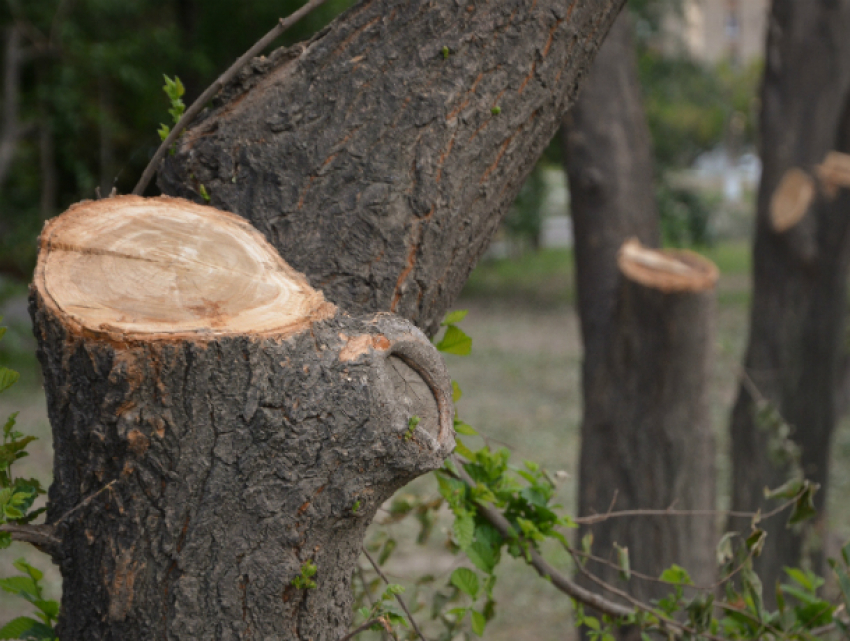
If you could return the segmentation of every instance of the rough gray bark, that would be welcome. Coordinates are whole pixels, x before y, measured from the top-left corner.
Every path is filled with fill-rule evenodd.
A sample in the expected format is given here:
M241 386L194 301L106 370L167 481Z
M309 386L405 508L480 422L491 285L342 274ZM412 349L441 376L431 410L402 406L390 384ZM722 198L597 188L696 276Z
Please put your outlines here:
M814 527L803 534L787 530L772 531L757 564L765 587L784 577L782 566L800 564L806 546L805 538L814 534L813 568L818 572L822 566L830 440L835 421L835 393L844 329L848 266L850 193L844 188L832 197L821 189L800 223L781 233L773 230L770 220L770 202L785 172L795 167L811 174L829 150L850 152L850 1L800 3L775 0L770 18L762 99L761 136L763 172L759 193L753 262L754 288L745 371L760 392L794 428L792 437L801 447L804 476L823 485L815 500L819 515ZM742 383L731 421L733 475L732 508L749 511L763 506L763 488L786 481L789 468L771 463L770 435L758 425L754 398ZM729 525L738 530L742 525L734 522ZM772 590L766 590L768 600L772 600Z
M167 334L153 332L128 334L112 325L86 323L86 307L67 307L49 283L69 282L66 274L51 276L46 256L77 253L82 257L69 269L84 286L116 262L131 272L172 250L161 245L139 247L138 237L155 236L161 221L116 239L117 252L95 244L75 245L56 229L64 216L47 224L30 301L54 439L54 481L50 488L46 525L37 528L59 541L50 550L63 575L62 607L57 632L62 640L257 639L336 641L345 636L353 611L350 583L366 527L383 501L408 481L439 466L453 448L451 385L441 357L422 332L400 318L386 314L350 317L323 304L289 330L219 334L216 325L229 301L213 301L196 313L212 317L213 329ZM180 245L160 262L182 283L186 294L216 258L216 243ZM307 561L317 565L314 590L292 586ZM90 308L114 305L116 289L106 285ZM137 300L124 298L122 311L140 307ZM413 430L408 421L413 415L421 419Z
M581 77L624 2L620 0L502 0L485 3L434 3L423 0L373 0L360 3L306 45L258 60L182 138L176 155L167 159L158 178L163 192L197 200L203 183L214 206L242 215L262 231L288 262L335 303L350 311L393 310L432 334L492 236L538 156L555 133L563 113L574 100Z

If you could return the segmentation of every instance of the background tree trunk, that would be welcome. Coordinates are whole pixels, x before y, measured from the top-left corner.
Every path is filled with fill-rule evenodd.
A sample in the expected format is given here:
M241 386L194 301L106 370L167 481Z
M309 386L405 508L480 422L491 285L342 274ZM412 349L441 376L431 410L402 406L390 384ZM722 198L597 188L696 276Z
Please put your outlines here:
M616 262L621 272L604 360L596 365L596 377L586 381L583 429L582 457L580 463L580 514L604 514L610 509L648 509L713 510L715 503L714 438L711 430L707 393L713 350L716 268L711 262L691 252L645 250L635 241L626 241ZM614 543L628 548L632 569L656 577L674 562L687 568L697 585L710 585L715 573L714 549L715 531L711 518L650 516L645 517L604 519L592 526L595 553L617 564ZM635 580L628 590L636 598L647 599L667 595L668 587ZM591 562L588 567L597 575L616 583L618 569Z
M793 428L792 439L802 448L802 471L806 477L823 485L815 500L819 515L813 532L819 540L810 539L814 571L821 571L826 523L825 512L830 440L835 420L835 393L844 329L848 265L850 196L846 188L830 196L821 186L799 223L778 232L771 218L771 201L786 172L796 168L812 175L830 150L850 152L850 2L798 2L775 0L771 10L762 96L761 136L763 171L759 193L753 262L754 288L745 371L759 391ZM741 385L731 421L733 477L732 509L753 511L763 505L763 487L779 485L791 473L787 465L772 463L771 430L756 419L756 403L746 384ZM757 563L768 599L773 600L773 584L784 576L781 566L801 564L806 536L788 529L772 532ZM739 529L744 525L732 522L730 528Z
M579 473L579 513L585 515L615 509L715 509L714 447L708 419L706 391L713 332L713 294L710 286L699 293L671 293L624 278L618 267L617 253L628 238L637 238L652 248L659 244L659 221L656 207L650 134L643 109L630 16L623 11L601 49L575 107L564 117L563 144L571 198L579 314L584 345L583 380L584 407ZM655 576L674 562L687 568L697 582L709 583L714 573L712 519L693 517L646 517L608 520L582 529L578 536L593 532L595 553L615 561L613 543L628 547L633 569ZM641 599L657 598L667 590L657 585L634 581L629 591ZM592 563L592 569L608 581L617 582L617 569Z
M163 192L198 200L201 184L210 193L212 205L244 216L266 235L282 256L332 301L349 311L393 310L433 335L501 220L576 95L579 81L625 0L498 0L485 4L374 0L360 3L305 45L259 60L222 94L222 99L183 135L176 154L166 160L158 179Z
M54 474L46 526L61 542L52 552L64 576L58 635L65 641L88 639L260 639L336 641L346 634L352 614L351 578L366 529L379 506L406 482L439 466L453 448L451 384L441 358L425 336L408 322L390 315L352 317L338 312L280 259L273 248L241 219L184 201L122 197L79 204L45 227L32 294L32 309L55 443ZM308 562L317 566L312 588L292 584ZM410 417L422 419L411 430Z
M24 128L19 119L20 77L24 54L22 48L21 33L17 25L11 25L5 31L5 39L3 71L3 105L2 128L0 132L0 187L4 183L9 174L18 143L24 132Z

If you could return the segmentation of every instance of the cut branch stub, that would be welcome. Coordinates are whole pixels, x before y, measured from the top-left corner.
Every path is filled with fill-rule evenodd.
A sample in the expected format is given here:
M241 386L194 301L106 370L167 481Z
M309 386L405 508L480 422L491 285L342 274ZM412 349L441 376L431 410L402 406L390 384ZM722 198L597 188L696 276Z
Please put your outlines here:
M693 252L685 250L657 250L646 248L636 239L630 239L624 243L618 254L618 265L622 274L627 278L646 287L670 293L681 292L697 292L713 288L719 275L718 269L712 262Z
M772 196L770 203L770 216L771 224L775 232L782 233L797 225L803 218L809 209L816 193L814 181L808 173L798 168L791 168L785 172L779 185Z
M54 435L54 481L49 494L48 520L62 544L56 555L64 579L61 639L339 639L346 633L351 611L350 579L366 527L380 504L410 479L439 466L453 448L451 384L439 354L422 333L406 321L386 314L350 318L328 303L241 218L177 199L124 197L79 204L45 227L30 301ZM315 588L298 588L292 583L308 562L316 564ZM409 420L414 414L421 419L411 432Z
M830 150L827 154L822 164L816 166L816 172L821 183L822 188L828 197L833 198L837 195L839 188L850 188L850 154Z

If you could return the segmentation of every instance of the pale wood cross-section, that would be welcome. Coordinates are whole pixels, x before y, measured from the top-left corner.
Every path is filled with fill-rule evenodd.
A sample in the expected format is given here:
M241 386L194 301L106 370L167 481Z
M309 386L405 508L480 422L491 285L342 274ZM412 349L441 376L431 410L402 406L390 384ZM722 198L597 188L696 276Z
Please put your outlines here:
M811 176L806 172L798 168L791 168L785 172L770 201L770 217L772 228L778 233L785 232L799 223L807 212L815 196L815 183Z
M635 238L626 241L620 249L617 260L620 271L628 279L650 288L666 292L698 292L708 290L714 287L719 276L719 271L713 262L693 252L685 250L658 250L645 247Z
M238 216L180 199L124 196L76 204L61 216L48 222L40 237L40 252L34 285L69 323L94 332L151 338L157 335L170 338L242 334L287 335L304 328L311 322L332 316L336 308L310 287L304 276L290 268L259 232Z

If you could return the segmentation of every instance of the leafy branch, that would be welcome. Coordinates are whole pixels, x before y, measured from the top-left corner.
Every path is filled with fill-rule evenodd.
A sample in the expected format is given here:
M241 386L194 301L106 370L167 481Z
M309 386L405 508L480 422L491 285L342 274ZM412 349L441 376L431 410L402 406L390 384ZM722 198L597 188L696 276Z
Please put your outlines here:
M846 613L850 607L850 543L842 550L842 562L829 561L842 592L843 604L830 603L816 594L824 579L797 568L785 569L789 580L776 587L776 611L765 608L761 582L753 567L753 559L760 555L767 534L761 523L781 513L789 513L788 526L803 522L814 515L813 497L819 486L795 474L785 485L766 493L766 498L783 500L781 504L765 513L677 510L613 510L613 504L606 514L573 518L560 513L560 506L553 503L555 480L537 464L525 460L520 467L511 463L508 449L492 450L488 445L474 450L458 437L455 453L436 474L441 497L435 500L401 496L392 502L384 526L413 516L420 522L420 544L431 534L437 511L445 503L454 515L449 544L454 552L463 552L472 567L456 567L448 578L448 589L436 592L431 617L441 619L446 629L439 639L453 639L466 620L472 633L481 636L495 612L493 589L503 551L530 564L541 576L574 601L577 625L584 626L590 639L610 641L621 626L637 626L646 640L652 632L668 638L726 640L768 638L811 640L835 628L850 633ZM726 533L716 547L722 578L715 585L697 587L685 569L673 564L657 578L631 570L628 549L617 546L615 563L592 553L592 535L584 537L580 550L573 547L560 530L616 518L651 516L732 515L752 520L749 534ZM627 586L614 585L593 574L584 564L589 558L619 570L621 581L643 580L669 585L669 595L650 604L631 596ZM598 591L587 589L546 561L541 552L542 541L555 540L571 554L577 572L598 587ZM455 324L462 320L466 312L452 312L443 323L448 329L436 347L450 353L468 353L472 340ZM776 429L775 450L787 453L792 473L797 472L792 453L782 442L790 433L788 429ZM478 432L455 415L455 429L460 436L476 436ZM383 543L377 564L385 562L397 545L390 536ZM470 604L444 609L462 596ZM455 401L462 395L459 386L453 383ZM585 606L595 609L596 615L585 613ZM725 593L722 599L715 594L720 587Z

